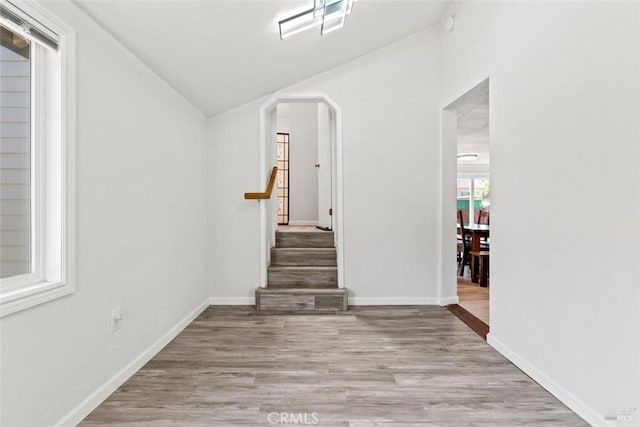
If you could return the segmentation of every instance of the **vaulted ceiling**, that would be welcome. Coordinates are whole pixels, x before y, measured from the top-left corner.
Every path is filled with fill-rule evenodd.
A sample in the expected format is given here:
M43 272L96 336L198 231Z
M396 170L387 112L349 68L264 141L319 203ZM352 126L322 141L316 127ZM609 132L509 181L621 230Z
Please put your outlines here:
M93 0L75 0L78 5L149 67L209 117L327 70L399 40L436 24L451 0L361 0L356 3L343 29L321 37L317 28L280 41L277 22L288 16L311 7L314 0L277 1L273 0L175 0L161 1L125 0L121 1Z

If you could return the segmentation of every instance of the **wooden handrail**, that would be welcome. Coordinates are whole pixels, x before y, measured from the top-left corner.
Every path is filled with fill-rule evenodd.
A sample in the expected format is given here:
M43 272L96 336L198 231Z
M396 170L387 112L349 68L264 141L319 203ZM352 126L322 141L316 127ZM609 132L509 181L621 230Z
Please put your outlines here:
M248 200L267 200L271 198L272 191L276 180L277 170L278 170L276 166L274 166L271 173L267 187L266 192L253 192L255 193L248 192L244 194L244 198Z

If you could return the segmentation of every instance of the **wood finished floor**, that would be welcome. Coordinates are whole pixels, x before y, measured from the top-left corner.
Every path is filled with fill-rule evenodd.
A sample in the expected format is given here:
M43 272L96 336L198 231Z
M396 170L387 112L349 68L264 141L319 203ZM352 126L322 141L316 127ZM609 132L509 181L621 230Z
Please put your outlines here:
M277 230L283 232L323 232L324 230L319 229L315 226L302 226L282 225L278 225L278 226Z
M461 306L489 326L490 313L489 306L489 287L485 288L481 287L476 283L471 282L470 276L462 277L458 276L457 286L459 301L459 305Z
M582 420L488 345L450 312L441 307L351 307L348 312L335 315L259 315L252 307L210 307L147 364L83 421L82 426L254 426L269 425L268 416L271 412L302 413L316 413L321 426L460 426L471 425L494 426L586 426Z

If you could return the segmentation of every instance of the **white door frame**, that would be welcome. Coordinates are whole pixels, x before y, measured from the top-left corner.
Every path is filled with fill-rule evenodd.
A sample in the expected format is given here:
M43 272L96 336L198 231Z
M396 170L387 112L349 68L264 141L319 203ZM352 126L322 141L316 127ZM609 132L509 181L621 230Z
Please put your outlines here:
M317 104L318 108L317 118L318 122L317 136L318 134L317 155L317 191L318 193L317 226L333 230L331 209L333 204L332 197L333 190L332 181L332 170L334 154L333 150L335 135L333 135L333 120L332 113L328 106L324 104Z
M337 252L338 280L338 288L344 288L344 253L343 212L343 150L342 111L341 107L326 94L319 92L312 93L276 93L260 106L259 111L259 170L260 188L265 188L267 181L267 170L274 165L266 166L267 145L274 141L271 135L267 135L268 129L267 122L270 118L273 110L279 103L305 103L314 102L327 104L334 118L331 122L332 146L332 163L332 193L333 227ZM270 229L267 223L267 203L260 203L260 287L265 287L267 283L267 272L269 255L268 249L274 242L275 236L269 233Z
M456 223L455 216L456 212L457 152L457 112L446 106L441 112L441 123L440 196L439 234L438 238L440 249L438 253L438 264L441 268L438 272L438 279L440 286L438 297L441 305L457 304L459 300L457 290L457 274L455 254L456 250Z

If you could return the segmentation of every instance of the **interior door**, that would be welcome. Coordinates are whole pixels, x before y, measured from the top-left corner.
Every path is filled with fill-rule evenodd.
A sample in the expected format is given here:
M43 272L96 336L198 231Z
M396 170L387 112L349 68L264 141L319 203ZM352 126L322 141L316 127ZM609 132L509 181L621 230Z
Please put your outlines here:
M330 230L332 229L332 186L331 179L332 175L331 146L331 116L330 111L327 105L323 103L318 103L318 160L316 164L318 175L318 227Z

